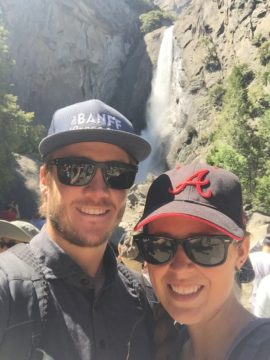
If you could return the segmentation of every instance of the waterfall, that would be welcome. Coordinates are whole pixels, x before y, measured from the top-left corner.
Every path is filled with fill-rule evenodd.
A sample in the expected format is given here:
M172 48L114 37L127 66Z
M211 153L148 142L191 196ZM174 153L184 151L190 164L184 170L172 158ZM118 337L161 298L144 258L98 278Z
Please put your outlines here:
M137 183L145 180L145 179L149 173L158 174L164 171L165 156L163 143L170 130L170 126L167 126L166 118L166 114L168 110L170 98L170 92L171 76L173 52L173 25L165 30L161 44L156 68L153 77L151 87L151 93L146 105L146 128L141 132L141 136L151 143L152 149L150 156L140 164L139 171L136 180Z

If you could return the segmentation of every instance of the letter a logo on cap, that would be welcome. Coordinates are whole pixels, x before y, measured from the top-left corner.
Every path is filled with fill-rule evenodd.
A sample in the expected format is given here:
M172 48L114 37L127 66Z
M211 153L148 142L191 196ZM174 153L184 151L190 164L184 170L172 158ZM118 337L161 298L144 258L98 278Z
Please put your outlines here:
M203 179L209 172L209 170L200 170L191 176L175 187L175 189L169 189L169 192L174 195L178 194L183 191L184 191L187 186L195 186L197 191L202 197L207 198L211 197L212 196L212 192L210 189L206 192L203 191L202 186L204 186L210 184L210 183L209 179Z

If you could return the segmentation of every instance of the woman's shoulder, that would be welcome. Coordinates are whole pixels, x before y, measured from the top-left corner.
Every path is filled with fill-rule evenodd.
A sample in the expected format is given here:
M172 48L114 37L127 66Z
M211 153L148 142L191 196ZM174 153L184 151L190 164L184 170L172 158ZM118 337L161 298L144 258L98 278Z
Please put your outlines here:
M226 357L226 360L270 360L270 319L255 318L243 329L237 338L234 342L229 352Z

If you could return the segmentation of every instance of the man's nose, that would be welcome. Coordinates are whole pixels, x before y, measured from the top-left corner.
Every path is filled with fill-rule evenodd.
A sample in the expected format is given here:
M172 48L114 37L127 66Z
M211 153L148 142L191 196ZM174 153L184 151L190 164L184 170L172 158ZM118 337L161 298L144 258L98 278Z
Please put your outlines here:
M86 185L86 189L91 191L100 192L107 192L108 190L108 186L105 181L102 173L102 169L98 168L97 168L94 176L90 182L90 183Z

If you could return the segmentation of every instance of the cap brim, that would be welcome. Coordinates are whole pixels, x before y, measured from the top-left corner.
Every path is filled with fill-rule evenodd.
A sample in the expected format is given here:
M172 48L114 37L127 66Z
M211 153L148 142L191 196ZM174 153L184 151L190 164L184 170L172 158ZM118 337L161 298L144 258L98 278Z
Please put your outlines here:
M42 140L39 146L39 150L42 156L46 156L47 155L58 148L75 143L84 142L103 142L111 144L118 146L134 157L138 161L142 161L149 155L151 151L151 147L149 143L144 139L138 135L129 133L122 131L117 130L99 129L80 129L78 130L66 131L52 135L48 136Z
M4 237L18 241L23 242L29 242L31 238L31 237L27 235L24 231L11 223L3 220L1 220L0 223L0 237Z
M213 208L208 207L189 202L179 201L174 201L163 206L143 217L137 224L133 230L137 231L147 224L157 219L168 216L187 216L208 224L213 227L225 234L237 240L241 240L244 235L244 230L228 217L222 213Z

